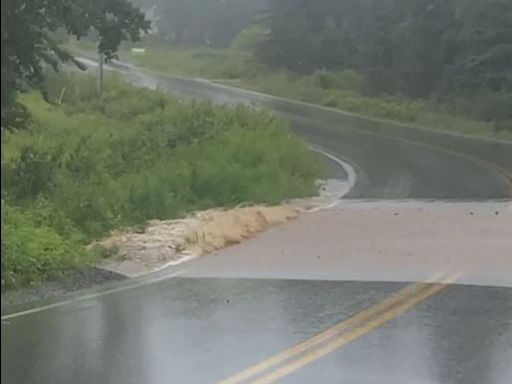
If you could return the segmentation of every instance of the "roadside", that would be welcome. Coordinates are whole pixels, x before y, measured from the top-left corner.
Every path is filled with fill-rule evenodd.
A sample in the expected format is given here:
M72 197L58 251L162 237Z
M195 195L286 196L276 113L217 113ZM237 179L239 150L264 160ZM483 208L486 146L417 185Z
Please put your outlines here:
M97 267L129 277L137 277L181 264L246 241L274 227L297 219L300 215L333 207L350 189L346 181L330 179L319 184L320 191L317 197L291 200L275 206L250 205L226 209L220 208L195 212L184 218L175 220L150 220L143 229L117 231L97 243L107 249L116 249L115 255L101 261Z
M143 55L132 56L127 48L122 49L119 54L121 62L126 62L165 74L194 78L205 78L217 83L319 105L339 110L440 131L458 133L497 140L512 140L512 131L505 129L497 130L493 122L473 119L454 112L454 108L447 105L435 105L429 102L396 96L384 96L374 97L364 96L361 90L363 80L359 74L353 71L331 72L318 72L308 75L301 75L281 70L271 70L257 63L250 53L232 48L222 49L198 48L182 48L166 49L158 47L149 47ZM94 44L81 43L70 45L72 50L94 54Z
M141 229L148 220L171 220L185 217L188 213L219 207L235 207L243 203L275 205L286 199L313 196L317 190L316 181L324 176L323 160L302 141L289 133L286 122L265 111L243 107L233 108L205 103L185 103L161 92L133 87L116 78L106 78L106 89L98 100L95 78L66 73L47 76L47 95L51 103L46 103L34 92L18 98L29 108L33 118L25 130L2 132L2 249L2 291L38 285L46 281L65 281L75 271L94 265L102 258L109 258L116 252L100 247L86 249L86 245L104 237L113 231L129 228ZM93 277L84 279L94 283L96 274L91 270Z

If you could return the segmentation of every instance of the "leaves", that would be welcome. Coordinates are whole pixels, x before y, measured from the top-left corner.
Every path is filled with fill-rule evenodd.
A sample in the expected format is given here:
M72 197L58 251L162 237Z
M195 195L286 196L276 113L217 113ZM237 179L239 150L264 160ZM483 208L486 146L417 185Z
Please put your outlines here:
M150 24L139 10L126 0L25 0L20 4L20 0L1 0L1 70L2 74L1 91L2 127L8 127L12 120L5 118L15 106L16 92L25 90L29 87L41 87L44 78L43 63L57 69L60 62L71 62L81 67L71 54L58 46L53 40L50 33L62 28L77 38L81 38L92 30L96 31L100 38L99 49L108 60L114 56L117 48L122 40L138 40L141 33L149 29Z
M269 32L257 51L259 58L271 66L283 68L303 73L310 73L320 70L335 71L353 67L367 76L366 92L372 95L401 93L410 96L423 98L470 89L489 88L497 92L512 89L512 2L507 0L286 0L274 0L265 21Z

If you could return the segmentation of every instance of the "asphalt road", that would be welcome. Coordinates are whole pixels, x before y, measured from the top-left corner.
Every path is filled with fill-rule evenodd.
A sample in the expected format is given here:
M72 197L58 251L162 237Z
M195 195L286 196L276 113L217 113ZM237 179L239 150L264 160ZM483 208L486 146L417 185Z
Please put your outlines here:
M142 287L8 320L2 326L2 383L24 384L41 383L66 384L117 383L121 384L206 383L219 382L341 321L404 287L398 283L378 283L241 279L189 279L175 278ZM419 384L509 384L512 379L511 359L512 327L512 289L459 286L452 286L374 331L283 378L282 383Z
M3 383L86 384L216 383L268 383L433 384L509 384L512 380L512 288L458 285L411 285L404 283L296 280L289 275L284 280L275 275L271 279L184 277L165 278L164 272L157 277L122 283L64 301L2 317L1 379ZM382 199L446 199L469 200L510 199L511 182L506 174L512 170L512 144L497 143L398 127L387 127L385 122L370 124L353 116L214 85L210 83L153 76L123 69L128 79L141 85L156 86L183 96L205 98L224 103L248 103L272 107L291 118L293 130L312 142L345 159L353 165L358 175L357 183L348 197Z
M145 73L123 66L117 68L127 79L135 84L157 88L183 97L210 100L216 103L236 105L242 104L271 108L290 120L292 130L311 143L319 146L346 160L353 165L357 173L357 184L346 198L373 199L490 200L510 199L512 192L512 142L499 142L488 140L480 140L460 135L450 135L394 124L375 119L371 120L329 109L282 99L199 80L192 80Z

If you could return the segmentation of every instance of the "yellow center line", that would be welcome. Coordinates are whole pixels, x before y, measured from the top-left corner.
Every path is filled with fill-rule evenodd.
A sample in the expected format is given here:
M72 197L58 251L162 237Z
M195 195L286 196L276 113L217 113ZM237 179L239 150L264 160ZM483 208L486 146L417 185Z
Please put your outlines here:
M300 358L266 375L261 378L251 382L251 384L270 384L275 382L281 378L288 375L326 355L338 349L364 335L384 325L410 309L444 289L456 280L461 274L455 274L450 276L442 283L432 285L426 290L424 290L388 311L356 328L342 335L320 348L306 354Z
M341 322L306 340L288 349L281 352L276 355L257 364L225 380L217 384L237 384L254 376L318 345L327 341L341 332L361 324L384 311L389 311L389 310L409 297L414 297L422 292L423 289L443 278L443 274L437 273L425 282L421 283L415 283L408 286L379 303L360 312L346 320Z

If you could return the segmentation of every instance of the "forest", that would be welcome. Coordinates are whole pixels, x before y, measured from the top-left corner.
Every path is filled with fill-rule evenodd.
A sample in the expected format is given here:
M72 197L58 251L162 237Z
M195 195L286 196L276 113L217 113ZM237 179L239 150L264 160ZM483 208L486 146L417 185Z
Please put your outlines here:
M212 0L139 0L135 2L154 15L154 30L157 36L174 46L230 47L235 40L245 37L257 61L275 71L284 69L301 75L348 70L355 70L365 78L360 91L366 96L397 95L437 103L449 104L449 110L480 120L496 122L495 129L510 129L512 97L512 2L507 0L261 0L254 1ZM333 87L326 80L324 88Z

